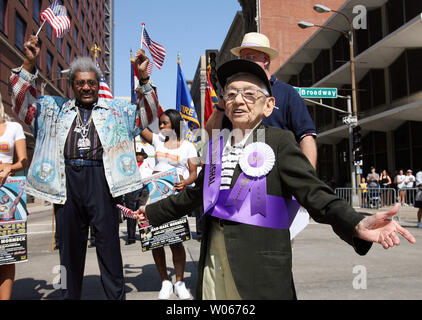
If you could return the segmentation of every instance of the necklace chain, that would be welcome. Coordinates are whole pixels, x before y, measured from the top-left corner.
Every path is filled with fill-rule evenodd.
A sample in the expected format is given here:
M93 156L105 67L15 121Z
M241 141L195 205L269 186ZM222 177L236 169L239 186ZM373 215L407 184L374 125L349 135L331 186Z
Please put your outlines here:
M77 114L77 121L75 129L75 132L77 132L81 134L82 138L86 139L88 135L91 123L92 115L92 110L91 113L86 124L83 124L82 118L81 117L79 108L78 107Z

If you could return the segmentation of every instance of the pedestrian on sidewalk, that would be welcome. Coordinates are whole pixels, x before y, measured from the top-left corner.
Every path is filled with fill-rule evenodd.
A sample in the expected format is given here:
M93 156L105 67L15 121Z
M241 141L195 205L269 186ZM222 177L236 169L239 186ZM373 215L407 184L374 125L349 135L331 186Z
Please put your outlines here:
M124 203L126 207L132 210L136 210L142 205L146 204L149 196L148 189L145 185L142 189L134 191L124 196ZM153 169L148 162L144 161L149 157L143 149L140 150L142 151L136 152L136 157L138 169L144 179L152 175ZM137 221L136 219L126 218L127 224L127 239L124 245L130 245L136 243L136 227Z
M406 194L405 183L406 175L405 177L404 172L401 168L395 178L395 183L396 181L397 188L399 195L399 201L401 204L401 206L407 206L406 199Z
M24 45L25 58L22 67L12 69L11 82L13 109L26 124L31 127L36 138L34 154L27 177L26 192L54 203L56 223L59 237L60 264L66 269L66 286L62 287L61 292L64 299L81 299L81 294L87 246L88 228L91 223L95 231L95 242L101 278L101 282L107 298L118 300L125 299L125 285L119 235L119 217L115 198L138 189L142 186L142 179L137 168L133 140L157 115L158 101L147 72L148 59L142 49L137 54L135 65L141 78L138 93L138 107L124 100L112 99L99 99L99 86L102 74L94 61L88 57L81 57L74 60L70 66L69 79L75 99L49 96L37 97L35 83L38 73L36 66L40 50L38 37L31 35Z
M20 171L26 168L28 164L26 146L26 138L22 127L19 123L6 121L1 94L0 95L0 176L0 188L5 182L8 176L13 176L15 172ZM0 300L10 300L16 269L14 263L8 264L0 265ZM16 157L16 162L13 162L14 154ZM0 220L3 218L0 214Z
M422 221L421 223L422 215L422 169L416 173L416 179L415 186L419 188L417 193L416 196L415 203L415 207L418 208L417 216L418 228L422 228Z

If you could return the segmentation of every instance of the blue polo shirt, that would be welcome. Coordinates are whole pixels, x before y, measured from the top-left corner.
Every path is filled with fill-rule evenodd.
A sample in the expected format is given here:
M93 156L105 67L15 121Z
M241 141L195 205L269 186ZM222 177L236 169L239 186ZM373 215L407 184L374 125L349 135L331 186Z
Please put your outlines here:
M295 137L298 142L306 136L311 135L316 137L316 130L313 121L303 100L295 89L290 85L280 81L273 75L270 80L272 88L272 94L275 99L275 107L272 113L269 117L263 119L262 124L292 131L294 133Z
M272 94L275 99L275 107L272 113L269 117L263 119L262 124L292 131L298 143L305 137L309 135L316 137L316 130L313 121L303 100L295 89L290 85L280 81L273 75L270 80L272 88ZM224 115L223 122L223 128L227 128L231 129L231 121Z

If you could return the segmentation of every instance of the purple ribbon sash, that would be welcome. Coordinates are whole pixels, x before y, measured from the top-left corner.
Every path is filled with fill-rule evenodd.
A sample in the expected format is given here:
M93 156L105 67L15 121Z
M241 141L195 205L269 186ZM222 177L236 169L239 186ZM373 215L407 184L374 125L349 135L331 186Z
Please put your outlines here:
M264 227L280 229L288 229L293 221L300 206L296 200L288 199L282 197L267 195L266 188L266 177L253 178L248 176L242 172L238 178L233 189L225 190L220 190L222 165L221 167L221 157L223 149L223 136L220 136L218 146L213 146L212 141L209 142L208 157L208 162L205 166L205 170L203 194L204 213L201 218L206 214L226 220L242 223ZM255 161L259 161L258 157L254 156L254 160L249 162L253 166Z
M226 202L232 190L220 190L219 197L216 205L206 214L226 220L263 227L279 229L288 229L293 221L300 206L296 200L288 199L281 197L269 195L265 195L266 209L266 215L258 214L253 214L252 208L255 201L251 201L252 192L249 192L239 209L235 206L226 206Z
M221 156L223 148L223 137L222 134L219 138L219 143L214 145L211 138L209 141L208 156L208 163L205 164L205 171L203 193L203 199L204 213L206 212L216 204L218 198L221 182L221 173L222 169L221 160Z

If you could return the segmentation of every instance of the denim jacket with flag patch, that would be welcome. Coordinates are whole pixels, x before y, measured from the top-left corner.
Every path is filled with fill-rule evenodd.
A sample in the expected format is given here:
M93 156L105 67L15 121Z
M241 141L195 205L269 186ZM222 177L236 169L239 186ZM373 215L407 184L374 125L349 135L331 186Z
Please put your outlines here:
M33 196L42 198L53 203L63 204L66 200L66 184L64 150L65 143L71 126L77 114L77 109L74 99L52 96L36 97L35 81L38 73L32 74L21 67L12 70L11 80L13 111L30 127L36 139L34 154L27 175L26 191ZM138 88L138 105L132 105L128 101L116 99L109 100L99 99L92 111L92 119L103 147L103 164L107 181L111 195L115 197L140 189L142 185L141 178L137 165L134 144L134 138L157 117L158 100L152 85L148 83Z

